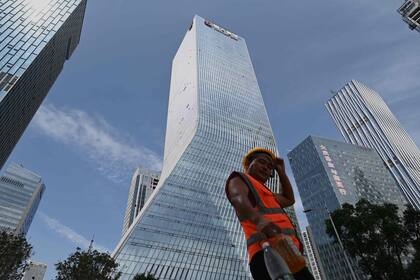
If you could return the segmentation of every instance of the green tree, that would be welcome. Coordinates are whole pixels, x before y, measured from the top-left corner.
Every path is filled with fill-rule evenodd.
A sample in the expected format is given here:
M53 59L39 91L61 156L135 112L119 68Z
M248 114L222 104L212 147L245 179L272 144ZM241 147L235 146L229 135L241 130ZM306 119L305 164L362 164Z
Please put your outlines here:
M132 279L135 280L158 280L158 278L155 278L154 275L150 274L149 274L141 273L143 274L138 274Z
M27 265L27 260L31 255L32 251L32 247L27 241L24 235L16 235L10 232L6 231L0 231L0 279L5 279L14 280L21 279L24 271Z
M397 205L387 203L380 205L372 204L363 198L355 206L348 204L343 204L342 208L334 211L331 215L344 246L349 255L358 261L360 269L369 276L371 280L418 279L412 275L418 275L420 268L419 243L419 212L408 206L404 212L404 217L399 216ZM330 220L326 220L327 232L331 237L336 238L333 228L331 224ZM404 260L411 261L407 266L404 262Z
M409 276L413 279L420 279L420 211L416 211L412 206L408 206L404 213L404 217L403 217L407 232L408 232L411 243L414 249L413 256L414 256L412 261L408 267Z
M120 279L121 273L117 271L118 264L115 261L108 253L102 253L96 250L90 249L83 251L78 247L75 252L69 256L66 260L55 264L57 272L56 280L93 280L91 279L100 280L115 280Z

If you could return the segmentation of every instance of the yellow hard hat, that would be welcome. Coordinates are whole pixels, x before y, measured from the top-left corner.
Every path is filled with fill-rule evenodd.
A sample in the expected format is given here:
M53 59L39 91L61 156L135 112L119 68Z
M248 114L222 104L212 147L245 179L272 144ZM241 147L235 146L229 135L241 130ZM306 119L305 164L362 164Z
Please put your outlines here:
M249 166L253 155L256 153L264 153L269 155L274 160L276 157L276 155L271 151L267 149L259 147L257 147L252 149L244 156L242 164L244 168L244 169L248 169Z

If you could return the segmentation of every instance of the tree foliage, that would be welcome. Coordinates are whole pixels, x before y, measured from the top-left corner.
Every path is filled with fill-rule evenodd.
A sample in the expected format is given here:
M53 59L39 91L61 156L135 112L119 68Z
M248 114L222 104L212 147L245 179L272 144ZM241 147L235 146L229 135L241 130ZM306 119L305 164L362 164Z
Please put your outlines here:
M117 271L118 264L115 261L108 253L102 253L96 250L88 249L90 250L83 251L78 247L75 252L68 257L65 261L59 262L55 265L57 272L56 280L89 280L93 279L98 280L115 280L120 279L121 273Z
M415 279L419 279L420 273L420 212L409 206L405 208L403 215L399 215L398 208L396 205L387 203L380 205L372 204L363 198L355 206L348 204L343 204L342 208L334 211L331 215L344 246L349 255L356 259L361 270L368 275L372 280ZM332 225L330 220L326 220L327 232L331 237L336 238Z
M6 231L0 231L0 279L5 279L14 280L21 279L24 271L27 265L27 260L31 255L32 251L32 247L27 241L24 235L16 235L10 232Z
M155 275L149 274L141 273L143 274L138 274L132 279L135 280L159 280L153 276Z
M409 235L413 249L412 253L414 257L412 261L408 266L408 271L411 279L420 279L420 211L416 211L413 207L408 207L404 212L404 216L403 218L406 229Z

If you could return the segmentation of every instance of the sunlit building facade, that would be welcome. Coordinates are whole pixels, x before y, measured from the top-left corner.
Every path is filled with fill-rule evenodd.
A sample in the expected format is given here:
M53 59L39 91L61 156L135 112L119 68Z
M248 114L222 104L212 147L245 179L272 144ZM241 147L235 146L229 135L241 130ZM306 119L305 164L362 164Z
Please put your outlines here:
M43 280L44 278L44 276L47 270L47 265L43 263L32 261L30 261L24 273L22 280Z
M72 54L79 42L86 4L86 0L0 0L0 169L1 169L26 128L61 71L65 62Z
M40 176L21 166L16 164L11 164L5 171L0 178L0 229L5 230L19 234L26 234L34 217L45 190L45 186Z
M156 188L159 181L160 173L151 171L144 168L138 167L135 171L132 178L129 191L127 205L124 220L122 235L124 235L135 219L153 192Z
M353 280L349 266L346 262L343 252L333 238L329 237L326 232L325 222L328 218L328 211L332 212L345 203L356 204L360 199L364 198L375 204L388 203L393 203L402 208L407 202L401 192L392 176L375 150L355 145L313 136L309 136L289 153L288 156L302 201L304 209L311 211L306 214L316 246L318 250L323 269L327 280ZM351 260L353 271L357 274L359 270L355 262ZM364 279L360 273L359 279Z
M232 207L226 198L225 189L226 179L233 170L242 170L241 164L242 158L248 150L256 146L261 146L276 151L275 141L255 74L244 39L230 31L200 17L195 16L173 60L163 166L162 174L157 188L116 248L113 254L119 264L123 280L131 279L137 273L151 273L161 280L170 279L218 279L252 279L249 271L245 240L242 229ZM277 176L270 181L269 186L275 191L279 191ZM293 210L287 209L293 217Z
M420 151L412 139L399 122L379 94L358 81L352 80L341 89L327 102L326 106L330 114L346 141L346 142L374 149L380 156L386 166L393 176L407 200L416 208L420 210Z

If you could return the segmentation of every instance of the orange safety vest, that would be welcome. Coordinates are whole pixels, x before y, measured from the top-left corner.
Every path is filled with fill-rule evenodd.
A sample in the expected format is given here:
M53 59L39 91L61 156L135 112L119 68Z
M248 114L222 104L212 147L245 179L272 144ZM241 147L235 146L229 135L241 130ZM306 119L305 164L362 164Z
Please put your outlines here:
M237 172L233 172L230 176L228 180L232 178L234 175L238 175L245 183L248 187L249 190L255 199L256 203L255 209L267 220L271 221L281 229L282 234L290 236L302 254L303 252L303 246L297 236L295 228L290 219L283 209L271 190L248 174ZM262 250L261 242L265 240L266 236L257 230L256 226L248 219L236 213L246 236L249 261L251 261L253 256L258 252ZM229 197L227 190L227 183L226 186L226 192Z

